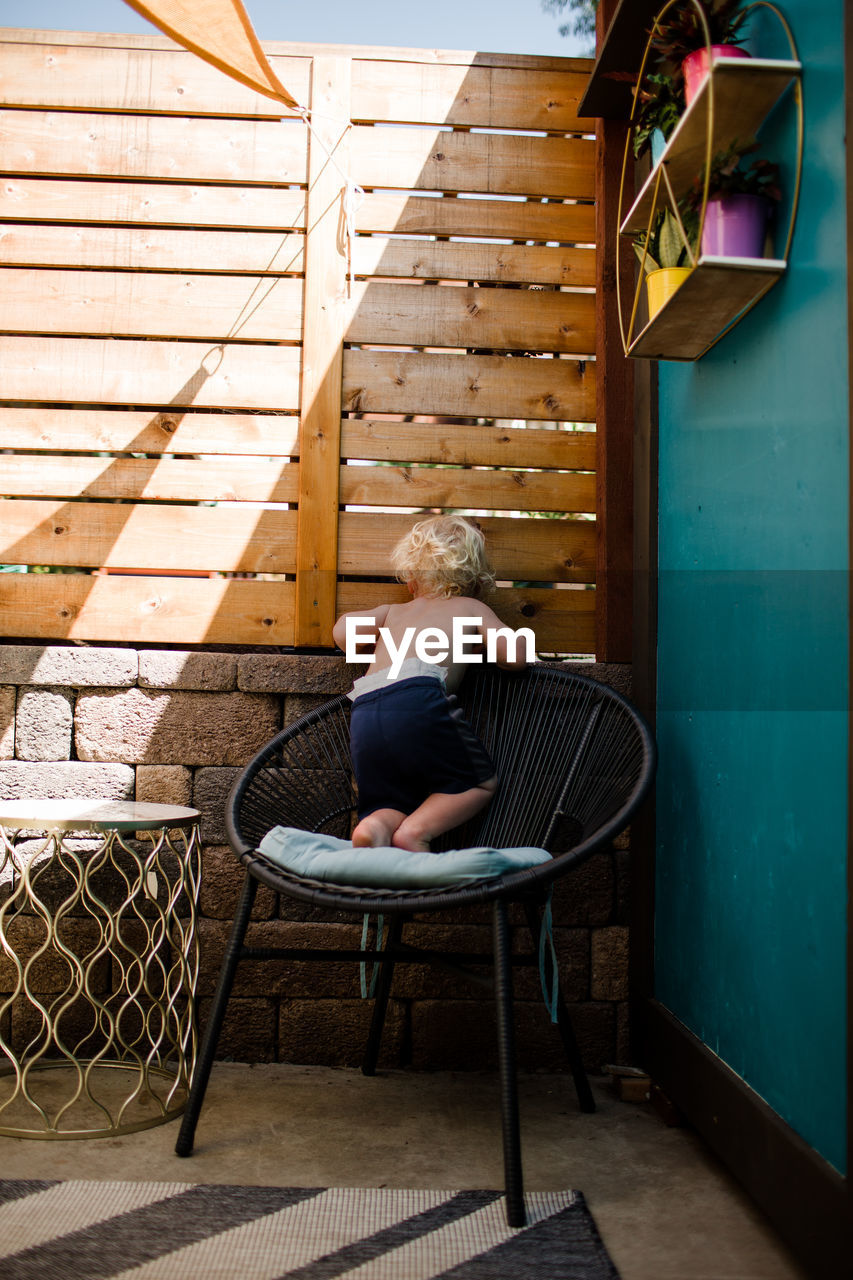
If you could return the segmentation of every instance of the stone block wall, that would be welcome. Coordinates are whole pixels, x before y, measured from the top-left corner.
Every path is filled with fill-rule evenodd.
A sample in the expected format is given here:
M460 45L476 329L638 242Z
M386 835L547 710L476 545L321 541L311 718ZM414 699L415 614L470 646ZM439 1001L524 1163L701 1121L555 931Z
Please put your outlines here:
M351 685L354 671L338 656L267 653L185 652L123 648L0 644L0 800L74 797L127 799L192 806L201 811L202 871L199 924L202 952L199 994L202 1021L206 1015L242 881L242 870L227 845L223 822L224 800L238 771L279 728ZM253 962L240 966L219 1050L220 1056L248 1062L284 1061L345 1065L359 1063L370 1014L370 1003L361 999L357 965ZM628 1059L627 1007L629 844L627 835L557 883L553 909L562 988L589 1068ZM431 1069L476 1069L495 1064L493 1006L488 992L438 970L402 965L397 972L383 1045L382 1065ZM249 941L259 946L359 945L362 925L277 896L262 886L256 900ZM565 1063L559 1039L545 1012L535 969L516 971L519 1059L523 1068L563 1069ZM455 949L491 951L490 913L487 907L478 915L430 917L412 926L414 943L438 938ZM582 663L577 668L627 692L631 673L623 666ZM520 916L515 922L524 947L529 941Z

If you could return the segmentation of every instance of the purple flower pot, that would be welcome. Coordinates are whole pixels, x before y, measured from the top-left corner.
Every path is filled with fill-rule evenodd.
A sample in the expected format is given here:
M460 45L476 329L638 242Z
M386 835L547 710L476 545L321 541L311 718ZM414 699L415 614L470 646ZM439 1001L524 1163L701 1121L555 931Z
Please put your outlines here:
M770 204L766 197L748 194L735 194L708 201L702 237L702 253L711 256L750 258L760 258L764 256L764 247Z

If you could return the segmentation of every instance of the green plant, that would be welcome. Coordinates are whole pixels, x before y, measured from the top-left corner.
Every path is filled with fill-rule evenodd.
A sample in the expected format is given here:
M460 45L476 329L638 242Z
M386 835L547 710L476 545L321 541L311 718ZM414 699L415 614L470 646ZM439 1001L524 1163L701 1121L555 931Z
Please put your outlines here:
M753 141L744 145L736 139L726 150L718 152L712 159L708 184L708 199L719 199L731 195L744 194L762 196L774 203L781 199L778 164L763 158L757 158L748 165L743 164L744 158L758 150L758 144ZM705 186L703 169L695 178L685 198L686 207L696 213L701 209Z
M568 8L571 20L558 28L560 36L573 37L589 40L591 44L587 52L594 54L594 48L596 29L596 16L599 0L540 0L543 11L559 14Z
M675 216L670 209L659 211L649 235L641 233L634 238L634 250L644 270L648 272L663 268L691 265L690 253ZM695 242L695 216L686 210L681 214L685 232L692 248Z
M705 31L695 3L691 0L684 0L674 5L652 31L652 46L661 59L673 63L678 69L685 56L706 44ZM711 45L740 45L745 37L741 27L749 12L742 5L742 0L698 0L707 22Z
M665 139L669 137L685 109L683 83L662 72L653 72L646 76L638 95L639 108L634 125L633 150L636 158L640 158L650 147L652 134L655 129L660 129Z

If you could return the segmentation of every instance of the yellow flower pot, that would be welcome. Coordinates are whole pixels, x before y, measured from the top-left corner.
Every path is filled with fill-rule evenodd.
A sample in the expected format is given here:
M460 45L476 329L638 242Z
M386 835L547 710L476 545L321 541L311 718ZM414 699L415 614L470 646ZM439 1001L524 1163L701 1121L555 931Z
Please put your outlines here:
M683 267L665 267L649 272L646 277L647 295L649 317L650 321L654 316L681 286L684 281L691 272L693 268L687 266Z

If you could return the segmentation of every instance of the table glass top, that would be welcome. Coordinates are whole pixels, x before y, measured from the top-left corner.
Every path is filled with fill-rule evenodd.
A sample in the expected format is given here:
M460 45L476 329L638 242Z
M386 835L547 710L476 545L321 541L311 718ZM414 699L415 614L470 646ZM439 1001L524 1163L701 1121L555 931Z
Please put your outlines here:
M178 806L117 800L81 799L35 799L0 802L0 825L10 829L65 830L87 829L127 831L144 830L191 825L199 820L199 810Z

